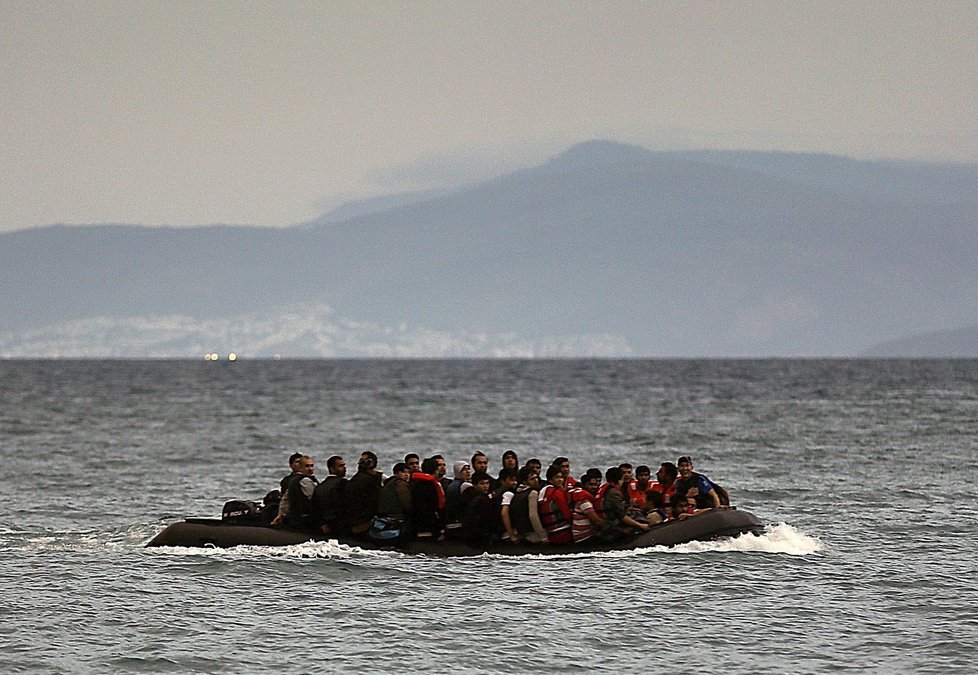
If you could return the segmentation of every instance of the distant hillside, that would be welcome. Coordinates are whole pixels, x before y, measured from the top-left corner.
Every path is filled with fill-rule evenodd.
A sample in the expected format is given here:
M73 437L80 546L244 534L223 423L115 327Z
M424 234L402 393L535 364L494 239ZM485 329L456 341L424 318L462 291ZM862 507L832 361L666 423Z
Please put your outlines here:
M937 331L909 337L886 341L863 352L862 356L889 358L978 358L978 325L953 330Z
M547 163L453 191L374 200L334 211L311 223L289 229L239 228L45 227L0 235L0 354L31 349L26 332L49 330L64 336L64 324L96 317L112 321L164 316L204 322L231 317L280 317L282 307L327 306L344 321L425 334L479 336L541 346L556 335L564 345L601 335L600 344L620 344L620 353L653 356L854 355L890 337L978 322L978 166L866 162L831 156L740 152L662 152L597 140L574 147Z

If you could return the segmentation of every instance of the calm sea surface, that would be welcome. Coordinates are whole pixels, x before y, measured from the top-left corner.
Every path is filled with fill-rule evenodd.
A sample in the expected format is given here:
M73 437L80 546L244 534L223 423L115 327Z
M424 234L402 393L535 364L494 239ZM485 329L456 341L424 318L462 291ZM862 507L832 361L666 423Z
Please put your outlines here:
M0 361L0 672L588 672L818 672L844 670L887 672L975 672L978 656L978 361L352 361ZM691 453L698 469L729 487L735 503L771 523L765 536L665 549L565 557L425 559L318 543L280 549L143 549L143 544L168 524L189 515L216 516L228 498L259 498L287 472L287 455L302 449L324 466L326 457L375 450L386 473L407 452L461 459L483 449L497 471L503 450L513 448L522 458L568 455L575 473L624 461L653 465Z

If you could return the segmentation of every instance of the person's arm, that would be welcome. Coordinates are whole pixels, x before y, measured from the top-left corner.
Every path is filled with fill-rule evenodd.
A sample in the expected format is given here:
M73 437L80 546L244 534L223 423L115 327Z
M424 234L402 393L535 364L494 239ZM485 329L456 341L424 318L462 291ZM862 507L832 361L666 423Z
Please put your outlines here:
M510 541L514 543L518 541L518 536L513 527L512 526L510 514L510 504L503 504L500 513L503 525Z
M721 502L716 490L712 488L706 493L710 497L713 504L713 508L717 509L721 509Z
M543 526L539 516L538 504L538 500L534 498L531 493L529 500L529 518L535 533L540 542L545 544L549 542L546 529Z

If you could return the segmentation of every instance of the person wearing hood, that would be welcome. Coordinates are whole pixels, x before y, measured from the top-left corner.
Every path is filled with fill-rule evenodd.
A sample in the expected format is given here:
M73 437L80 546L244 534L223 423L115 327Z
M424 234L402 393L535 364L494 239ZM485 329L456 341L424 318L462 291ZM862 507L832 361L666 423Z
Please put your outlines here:
M495 530L493 522L492 505L489 495L492 479L490 475L481 471L471 476L471 489L466 490L462 495L460 501L461 538L469 545L484 550L491 544L494 538Z
M472 487L472 469L470 463L463 461L456 461L453 466L454 477L445 490L446 505L445 510L445 533L447 537L456 538L461 532L461 502L462 494Z

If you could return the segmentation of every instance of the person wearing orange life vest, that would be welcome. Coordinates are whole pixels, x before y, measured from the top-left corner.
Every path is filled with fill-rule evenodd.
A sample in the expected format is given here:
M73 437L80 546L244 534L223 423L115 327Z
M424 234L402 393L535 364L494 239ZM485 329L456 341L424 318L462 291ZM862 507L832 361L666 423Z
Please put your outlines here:
M579 543L589 540L601 529L603 522L593 505L597 493L601 483L601 475L599 470L592 469L582 476L576 486L567 491L572 511L572 535L575 543Z
M547 470L548 484L541 490L538 500L540 519L547 532L549 544L572 544L572 514L564 487L564 475L560 466L555 464Z
M640 465L635 470L634 478L625 483L627 492L626 495L632 507L642 508L645 500L645 492L651 488L651 469L646 465Z

